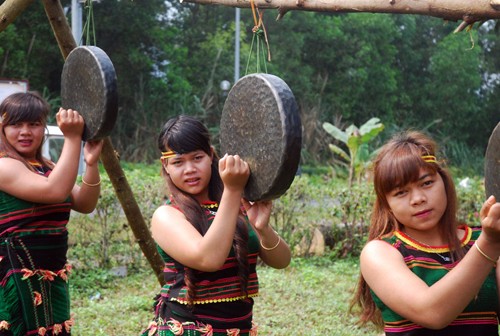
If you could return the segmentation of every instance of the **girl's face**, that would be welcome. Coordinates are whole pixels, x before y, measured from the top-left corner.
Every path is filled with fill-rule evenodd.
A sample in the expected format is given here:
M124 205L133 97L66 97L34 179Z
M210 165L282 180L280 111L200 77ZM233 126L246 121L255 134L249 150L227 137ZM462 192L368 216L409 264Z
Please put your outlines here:
M211 177L211 171L212 157L202 150L198 150L163 160L164 168L174 184L181 190L194 196L199 202L208 201L208 187Z
M37 151L43 142L45 131L45 125L41 122L19 122L15 124L3 126L5 136L9 144L13 146L16 151L23 157L27 159L35 159Z
M437 232L440 221L446 209L447 203L446 193L444 183L441 176L437 173L431 173L424 169L421 169L417 181L394 189L385 195L391 210L398 221L405 226L405 231L411 236L416 238L430 232Z

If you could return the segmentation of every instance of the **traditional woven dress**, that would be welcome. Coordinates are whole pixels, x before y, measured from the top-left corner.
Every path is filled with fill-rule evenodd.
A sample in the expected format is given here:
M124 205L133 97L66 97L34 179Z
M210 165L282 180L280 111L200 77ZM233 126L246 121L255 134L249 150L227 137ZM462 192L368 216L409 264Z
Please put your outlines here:
M385 325L384 329L386 336L470 336L474 335L487 336L498 336L498 296L495 269L493 269L484 282L477 296L451 324L442 330L433 330L422 327L400 316L388 307L372 292L375 303L380 308ZM458 264L452 261L449 247L445 246L429 248L414 240L400 231L396 231L393 236L384 240L391 244L402 254L409 269L430 286L438 281ZM461 242L461 246L465 246L469 251L480 234L480 228L472 228L464 226L460 227L465 230L465 234Z
M0 191L0 336L43 335L69 335L72 323L69 311L69 296L67 278L70 268L67 262L66 255L68 244L66 225L69 219L71 204L69 198L65 203L51 204L39 204L27 202ZM36 162L32 164L40 174L46 175L50 174L50 169Z
M259 249L258 237L248 223L249 236L248 247L248 262L250 270L248 280L247 295L242 295L239 282L237 263L233 249L230 253L220 270L213 272L196 271L196 298L191 308L188 304L187 295L187 287L185 281L185 267L165 253L158 245L157 249L165 262L164 277L166 282L156 299L155 306L155 318L141 335L146 336L162 336L173 335L196 336L236 336L257 335L256 327L252 323L253 297L258 296L258 282L256 268ZM214 204L206 209L210 225L212 223L218 206Z

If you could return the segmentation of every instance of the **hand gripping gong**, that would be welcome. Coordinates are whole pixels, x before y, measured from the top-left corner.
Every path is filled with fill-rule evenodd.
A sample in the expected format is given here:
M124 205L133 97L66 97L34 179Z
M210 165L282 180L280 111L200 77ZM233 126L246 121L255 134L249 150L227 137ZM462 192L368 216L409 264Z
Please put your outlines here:
M241 78L233 87L229 93L222 112L220 127L220 141L221 155L227 153L233 155L237 154L249 164L251 174L244 191L244 197L250 201L271 200L279 197L286 192L292 183L298 168L302 141L302 128L298 108L293 93L285 82L277 76L266 74L252 74Z
M66 59L63 68L61 78L61 98L63 108L76 110L81 114L85 122L85 128L82 137L84 141L101 139L109 135L113 128L117 117L118 100L116 78L114 67L111 61L105 52L101 49L95 46L81 46L72 50Z

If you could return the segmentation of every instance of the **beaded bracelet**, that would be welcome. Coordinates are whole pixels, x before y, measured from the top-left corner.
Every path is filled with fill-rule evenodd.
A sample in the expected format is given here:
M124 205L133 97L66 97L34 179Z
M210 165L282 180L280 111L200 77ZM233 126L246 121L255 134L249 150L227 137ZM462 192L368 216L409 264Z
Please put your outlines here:
M100 185L101 184L101 180L100 178L98 182L93 184L89 183L86 182L83 178L82 176L82 182L83 184L88 186L91 187L96 187Z
M490 261L494 264L495 268L497 264L497 260L495 260L487 255L486 253L482 251L476 241L474 245L475 246L479 253L488 260Z
M277 248L281 241L281 238L278 234L278 241L275 246L269 248L264 246L262 242L262 240L260 240L260 244L263 249L269 251L273 250Z

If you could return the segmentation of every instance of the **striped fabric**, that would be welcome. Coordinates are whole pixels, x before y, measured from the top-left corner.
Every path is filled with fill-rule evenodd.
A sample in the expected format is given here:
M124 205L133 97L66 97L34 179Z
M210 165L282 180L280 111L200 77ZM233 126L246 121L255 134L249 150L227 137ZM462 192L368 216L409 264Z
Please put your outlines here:
M4 192L0 192L0 336L45 335L70 335L70 330L73 322L70 317L69 306L69 295L67 279L71 268L67 263L66 256L68 240L66 225L70 217L71 204L69 198L65 203L53 204L36 204L18 199ZM37 166L40 173L46 175L50 174L49 168Z
M199 336L208 335L218 336L237 335L257 335L256 328L252 323L253 297L258 296L258 281L256 269L259 247L258 236L248 223L249 235L248 261L250 270L246 295L241 292L238 274L238 267L233 249L230 253L223 266L216 272L206 272L196 271L196 299L190 307L186 298L187 288L184 278L185 274L185 267L169 256L157 245L157 249L165 262L164 275L166 283L162 288L155 303L155 318L142 335L146 336L187 335ZM207 212L209 223L213 221L216 209Z
M495 270L492 270L483 285L478 295L450 325L440 330L432 330L424 328L400 316L388 307L372 292L375 303L380 308L385 325L384 329L386 336L469 336L473 335L490 336L498 336L498 297ZM401 232L397 230L392 237L384 239L400 251L409 269L430 286L442 278L447 272L455 267L457 263L451 261L451 254L449 248L445 246L430 249ZM480 234L480 228L473 228L462 226L466 233L460 243L469 251Z

